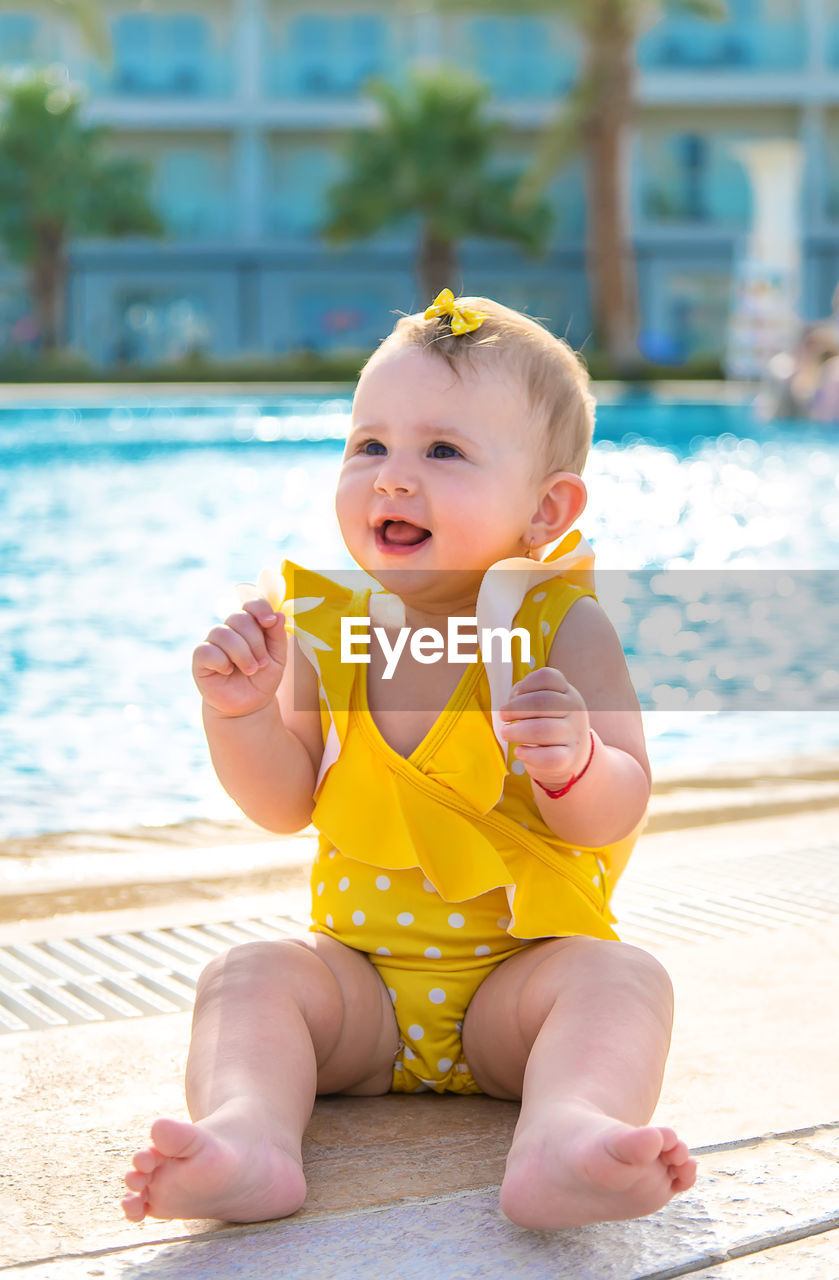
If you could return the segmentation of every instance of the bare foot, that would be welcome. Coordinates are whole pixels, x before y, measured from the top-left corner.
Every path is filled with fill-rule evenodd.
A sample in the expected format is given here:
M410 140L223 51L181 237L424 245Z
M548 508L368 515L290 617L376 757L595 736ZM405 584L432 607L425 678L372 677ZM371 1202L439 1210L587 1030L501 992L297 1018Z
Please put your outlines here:
M532 1229L552 1229L645 1216L664 1206L676 1193L690 1189L696 1178L696 1163L672 1129L652 1126L634 1128L594 1110L575 1105L556 1114L553 1125L542 1116L538 1133L527 1129L514 1139L501 1192L501 1209L515 1224Z
M194 1124L166 1118L156 1120L151 1129L152 1145L133 1156L133 1168L124 1177L130 1192L121 1203L128 1219L139 1222L147 1215L158 1218L208 1218L237 1222L252 1222L283 1217L296 1211L304 1202L306 1187L300 1158L271 1142L261 1121L245 1108L232 1103Z

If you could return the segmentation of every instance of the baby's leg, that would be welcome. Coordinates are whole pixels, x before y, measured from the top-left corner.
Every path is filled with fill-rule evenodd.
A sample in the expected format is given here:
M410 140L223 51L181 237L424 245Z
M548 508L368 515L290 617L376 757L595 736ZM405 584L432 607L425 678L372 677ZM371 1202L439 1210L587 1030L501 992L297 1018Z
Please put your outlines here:
M650 955L624 944L580 937L540 942L504 962L487 978L472 1001L463 1027L464 1052L473 1075L483 1091L499 1097L522 1097L522 1109L507 1162L500 1200L505 1214L521 1226L540 1229L643 1216L663 1206L677 1192L690 1188L695 1178L695 1164L672 1130L648 1125L659 1096L672 1025L672 990L666 973Z
M306 1197L300 1143L317 1092L385 1093L390 1087L398 1035L392 1004L383 983L366 957L328 937L314 936L305 940L255 943L235 948L209 965L198 984L186 1081L187 1102L194 1124L162 1117L151 1128L152 1145L137 1153L125 1181L131 1192L122 1202L127 1218L140 1221L146 1214L161 1218L214 1218L231 1221L258 1221L293 1214Z

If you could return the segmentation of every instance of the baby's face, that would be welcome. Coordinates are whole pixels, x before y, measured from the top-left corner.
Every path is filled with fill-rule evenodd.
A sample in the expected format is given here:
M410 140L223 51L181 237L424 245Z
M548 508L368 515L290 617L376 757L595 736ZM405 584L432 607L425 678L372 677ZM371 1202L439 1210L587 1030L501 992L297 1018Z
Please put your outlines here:
M337 490L336 508L345 543L358 564L402 597L412 586L448 576L456 596L475 594L486 569L497 560L527 552L529 525L538 505L541 480L536 458L541 432L533 420L523 388L501 368L463 369L456 375L441 358L413 346L386 350L365 369L355 395L352 422Z

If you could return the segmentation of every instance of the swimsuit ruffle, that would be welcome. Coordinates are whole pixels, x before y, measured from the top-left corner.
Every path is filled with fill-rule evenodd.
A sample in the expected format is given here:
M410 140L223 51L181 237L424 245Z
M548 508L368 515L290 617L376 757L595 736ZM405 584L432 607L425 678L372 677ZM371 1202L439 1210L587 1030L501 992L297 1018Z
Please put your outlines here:
M282 566L291 629L320 677L326 760L320 774L313 817L324 850L334 847L347 857L384 870L418 867L446 902L463 902L495 889L506 888L510 909L509 934L520 939L579 934L614 939L608 895L634 844L635 834L617 844L600 849L573 848L559 840L542 821L530 792L529 777L511 771L494 730L489 686L481 664L468 666L450 702L410 757L404 758L384 741L365 705L360 665L341 662L341 618L369 616L369 590L358 591L287 561ZM573 585L559 577L546 577L527 593L514 621L531 632L536 667L544 664L557 624L580 594L594 594L590 585ZM511 679L517 680L530 668L515 661Z

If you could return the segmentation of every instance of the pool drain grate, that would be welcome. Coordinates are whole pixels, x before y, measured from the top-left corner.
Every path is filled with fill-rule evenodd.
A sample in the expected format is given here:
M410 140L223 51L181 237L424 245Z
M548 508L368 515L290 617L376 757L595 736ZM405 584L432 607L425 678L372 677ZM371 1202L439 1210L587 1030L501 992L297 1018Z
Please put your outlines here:
M262 917L246 920L22 943L0 947L0 1034L130 1018L186 1010L192 1007L197 977L210 958L238 944L260 940L277 940L300 932L299 922L284 917Z
M724 861L711 859L703 867L674 860L655 878L646 869L637 873L631 868L614 897L619 931L624 940L646 946L673 941L708 940L822 921L839 914L839 845L827 845L793 852L736 854Z
M0 946L0 1034L140 1017L191 1009L197 977L210 958L235 945L256 940L276 940L302 933L307 925L303 893L290 895L288 914L184 926L52 939ZM695 861L670 861L656 874L630 871L615 897L621 937L629 942L647 946L676 941L697 942L822 921L839 915L839 846L833 845L787 853L759 853L697 865Z

